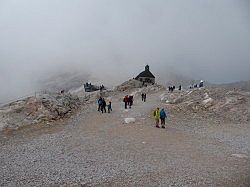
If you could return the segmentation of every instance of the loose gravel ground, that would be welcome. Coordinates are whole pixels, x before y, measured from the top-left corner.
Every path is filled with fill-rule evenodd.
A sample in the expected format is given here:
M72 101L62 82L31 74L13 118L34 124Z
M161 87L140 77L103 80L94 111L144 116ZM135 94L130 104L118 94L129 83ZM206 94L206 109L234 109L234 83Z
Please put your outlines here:
M140 98L135 98L135 103L132 109L124 110L119 97L113 97L113 112L109 114L97 113L95 104L91 104L65 123L41 128L35 127L25 128L10 134L2 133L0 137L0 169L0 186L250 186L250 131L249 124L211 123L201 120L184 120L185 116L179 115L170 115L166 129L158 129L154 127L154 121L152 117L152 110L158 106L162 106L159 97L163 92L149 94L147 103L140 102ZM124 118L136 118L135 123L124 124ZM238 158L235 154L244 155Z

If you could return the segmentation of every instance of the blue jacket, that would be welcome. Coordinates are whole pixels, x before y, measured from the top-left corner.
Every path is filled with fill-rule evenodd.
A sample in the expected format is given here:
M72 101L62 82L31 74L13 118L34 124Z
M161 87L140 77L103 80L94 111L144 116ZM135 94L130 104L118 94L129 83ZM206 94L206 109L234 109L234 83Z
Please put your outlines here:
M160 113L160 118L163 119L167 117L166 112L163 110L161 110Z

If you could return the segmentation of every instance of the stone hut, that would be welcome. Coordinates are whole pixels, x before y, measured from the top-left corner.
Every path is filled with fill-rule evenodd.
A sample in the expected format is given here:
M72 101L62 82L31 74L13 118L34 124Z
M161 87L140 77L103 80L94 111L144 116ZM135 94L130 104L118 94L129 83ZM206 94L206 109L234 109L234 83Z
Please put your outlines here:
M141 72L135 79L142 82L144 84L154 84L155 82L155 76L151 73L149 69L149 65L146 65L145 67L145 71Z

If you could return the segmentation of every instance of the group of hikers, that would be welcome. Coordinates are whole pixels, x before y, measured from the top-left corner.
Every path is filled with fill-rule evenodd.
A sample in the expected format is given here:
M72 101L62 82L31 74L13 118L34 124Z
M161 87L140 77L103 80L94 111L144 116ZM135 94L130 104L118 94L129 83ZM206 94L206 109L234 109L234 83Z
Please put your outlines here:
M104 98L100 97L98 100L98 109L99 113L101 111L103 114L105 112L106 114L106 107L108 107L108 112L109 114L112 110L111 100L110 102L109 100L108 106Z
M171 92L175 91L176 87L174 86L170 86L168 87L169 91L170 92ZM182 90L182 86L180 85L179 84L178 90L181 91Z
M189 89L197 88L201 88L204 87L204 83L202 79L199 84L193 84L189 86ZM168 91L172 93L173 92L177 89L175 86L169 86L168 89ZM181 91L182 90L182 86L180 85L179 84L178 90Z
M128 96L127 94L123 99L123 101L125 105L125 109L127 109L128 105L130 109L133 104L133 95Z
M160 110L158 107L154 112L153 115L155 119L155 126L159 129L161 124L161 128L165 128L165 120L167 117L167 112L163 109ZM109 114L112 110L111 101L108 102L108 106L106 103L105 99L102 97L101 96L98 100L98 111L104 113L106 113L106 107L108 108L108 112ZM130 109L133 104L133 95L126 95L123 99L124 104L125 102L125 109L127 109L129 105L129 107ZM146 93L142 93L141 96L143 102L146 102Z
M167 118L167 114L164 109L161 109L161 112L159 108L157 108L154 112L153 114L155 118L156 123L156 127L159 128L160 128L159 124L161 120L161 127L164 128L165 128L165 119Z
M202 79L199 84L198 86L198 84L194 84L190 85L189 89L190 88L191 89L196 88L200 88L204 87L204 83Z
M100 88L100 91L104 90L105 86L104 88L104 85L102 85L98 88Z

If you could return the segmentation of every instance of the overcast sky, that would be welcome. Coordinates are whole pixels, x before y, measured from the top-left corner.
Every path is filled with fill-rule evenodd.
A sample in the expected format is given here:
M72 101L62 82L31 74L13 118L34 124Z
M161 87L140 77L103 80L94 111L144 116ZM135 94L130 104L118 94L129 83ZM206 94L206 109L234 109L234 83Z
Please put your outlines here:
M212 82L228 82L242 80L250 80L250 5L249 0L161 0L0 0L0 77L1 95L11 94L18 91L12 88L18 88L20 93L34 88L35 80L47 76L47 72L76 70L91 73L91 79L111 80L113 84L117 84L129 78L134 77L143 69L145 65L149 64L153 73L158 77L163 76L163 72L174 71L191 77L195 79L202 79Z

